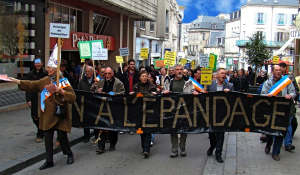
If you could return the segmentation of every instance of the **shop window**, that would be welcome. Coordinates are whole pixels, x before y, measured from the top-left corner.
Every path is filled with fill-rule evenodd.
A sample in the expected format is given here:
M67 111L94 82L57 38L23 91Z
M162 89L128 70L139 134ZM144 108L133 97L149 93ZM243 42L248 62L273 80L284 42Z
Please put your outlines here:
M150 31L154 31L154 25L155 23L154 22L150 22Z
M63 7L62 22L62 23L69 24L69 8L65 7Z
M55 4L54 7L54 21L52 22L57 23L61 23L62 13L62 6L60 5Z
M145 29L145 21L140 21L140 29Z
M94 14L93 17L94 24L93 22L94 30L94 34L96 34L103 35L107 26L109 19L108 17L96 14Z
M76 10L78 9L71 8L57 4L50 3L49 6L49 17L50 23L59 23L70 24L70 30L73 31L81 32L83 31L82 27L83 25L83 12L80 10Z
M77 26L77 32L83 32L83 12L79 10L77 10L77 24L76 22Z
M76 31L76 9L70 9L70 30L72 31Z

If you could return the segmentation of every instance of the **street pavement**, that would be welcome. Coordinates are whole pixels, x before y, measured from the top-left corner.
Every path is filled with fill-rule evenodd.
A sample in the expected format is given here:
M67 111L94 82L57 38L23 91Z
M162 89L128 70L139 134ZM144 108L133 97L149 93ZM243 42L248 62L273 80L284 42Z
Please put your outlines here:
M41 171L37 169L44 163L44 159L16 173L21 175L38 174L110 174L193 174L213 175L232 174L275 175L288 174L300 174L300 158L299 154L300 136L300 130L297 130L292 142L296 147L295 151L288 152L284 150L284 146L282 146L280 157L281 161L275 161L271 158L271 154L264 154L265 143L261 143L259 139L260 134L243 132L235 133L226 133L223 151L223 157L225 162L223 164L217 163L214 156L207 156L206 152L209 146L208 134L189 134L187 140L187 156L174 158L169 157L171 149L170 136L157 134L155 140L155 144L151 149L150 157L146 160L141 154L140 135L120 134L116 151L108 151L109 144L106 144L106 153L98 155L95 152L96 147L94 143L79 143L72 147L75 158L75 163L71 165L66 164L67 157L60 152L54 155L55 167ZM0 113L1 120L0 127L0 140L1 138L0 151L1 163L18 159L22 156L29 154L39 149L44 151L44 147L43 143L35 143L35 128L31 121L29 108L15 111ZM82 135L82 130L73 128L71 134Z

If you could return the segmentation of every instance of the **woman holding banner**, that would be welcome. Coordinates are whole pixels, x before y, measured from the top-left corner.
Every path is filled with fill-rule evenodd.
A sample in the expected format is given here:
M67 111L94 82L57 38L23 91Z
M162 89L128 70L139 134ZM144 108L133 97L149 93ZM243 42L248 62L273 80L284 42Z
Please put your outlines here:
M157 93L157 89L155 85L148 80L148 75L150 74L146 71L144 70L139 72L139 82L133 86L133 91L129 94L132 95L139 93L150 93L154 95L158 94ZM143 149L142 153L145 157L146 159L149 155L150 151L151 137L151 133L145 133L141 134L141 139L142 149Z
M64 155L68 155L67 164L72 164L74 161L73 154L70 147L68 138L67 133L71 132L71 118L68 103L73 103L76 97L74 92L70 84L66 78L63 78L61 72L60 74L59 87L56 86L57 66L57 61L54 57L50 57L46 70L48 71L48 76L40 80L36 81L30 81L18 80L13 78L9 78L13 84L14 83L19 84L21 90L33 92L41 92L41 111L40 122L39 126L44 132L46 152L46 162L39 169L41 170L52 167L54 166L53 159L53 139L54 131L57 131L59 143Z

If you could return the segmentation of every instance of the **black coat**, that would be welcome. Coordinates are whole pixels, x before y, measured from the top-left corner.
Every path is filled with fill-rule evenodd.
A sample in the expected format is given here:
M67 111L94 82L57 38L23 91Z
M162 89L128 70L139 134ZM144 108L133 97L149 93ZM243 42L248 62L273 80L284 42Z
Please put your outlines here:
M246 92L247 88L248 90L249 85L247 80L243 75L241 79L238 77L235 78L233 82L234 87L234 91L245 92Z
M75 79L66 71L64 71L63 76L63 77L67 78L73 89L77 89L77 84L76 86Z
M91 83L89 83L87 78L85 75L79 82L78 86L78 90L81 90L90 92L90 88L91 86L94 82L94 78L93 77Z
M128 71L124 71L123 74L117 74L117 78L121 80L125 88L125 94L129 94L129 89L130 91L129 84L129 69L126 70ZM135 72L133 76L133 82L132 86L133 86L139 82L139 71L137 70L135 70Z
M26 100L27 102L31 102L31 116L34 118L38 118L39 100L39 96L37 92L26 92ZM35 68L30 72L27 75L26 80L34 81L39 80L47 76L48 74L45 68L43 67L42 67L39 73L38 75Z
M263 85L263 82L266 80L264 78L260 76L261 77L257 77L256 79L256 83L260 84L258 85L259 87L262 83ZM257 84L256 85L257 87Z

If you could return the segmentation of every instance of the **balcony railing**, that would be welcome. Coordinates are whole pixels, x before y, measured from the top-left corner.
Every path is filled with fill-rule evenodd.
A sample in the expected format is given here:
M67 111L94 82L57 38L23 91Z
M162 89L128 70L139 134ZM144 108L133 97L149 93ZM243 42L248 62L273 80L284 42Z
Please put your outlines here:
M264 41L265 44L269 47L279 47L283 46L286 42L287 41ZM236 46L246 46L246 43L250 41L248 40L237 40L236 42Z

